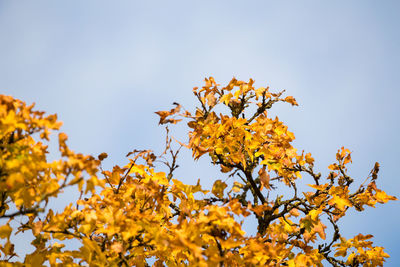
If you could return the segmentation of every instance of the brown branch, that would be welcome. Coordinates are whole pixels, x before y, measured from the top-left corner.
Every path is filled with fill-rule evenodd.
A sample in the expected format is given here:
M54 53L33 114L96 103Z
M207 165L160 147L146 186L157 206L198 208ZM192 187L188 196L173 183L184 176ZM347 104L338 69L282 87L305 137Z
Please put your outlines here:
M129 168L124 176L120 179L116 192L116 194L118 194L121 186L122 186L123 181L125 180L130 171L133 167L135 164L135 162L132 162Z
M249 182L251 186L255 193L262 203L263 204L265 203L265 199L261 192L257 186L252 176L251 172L247 171L244 172L244 173L248 182Z

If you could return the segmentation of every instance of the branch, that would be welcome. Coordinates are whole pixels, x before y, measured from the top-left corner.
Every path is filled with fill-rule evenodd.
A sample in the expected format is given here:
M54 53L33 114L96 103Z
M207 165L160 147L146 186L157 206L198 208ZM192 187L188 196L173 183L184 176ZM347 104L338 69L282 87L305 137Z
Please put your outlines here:
M265 203L265 199L252 177L251 172L247 171L244 172L246 177L255 193L262 203L263 204Z

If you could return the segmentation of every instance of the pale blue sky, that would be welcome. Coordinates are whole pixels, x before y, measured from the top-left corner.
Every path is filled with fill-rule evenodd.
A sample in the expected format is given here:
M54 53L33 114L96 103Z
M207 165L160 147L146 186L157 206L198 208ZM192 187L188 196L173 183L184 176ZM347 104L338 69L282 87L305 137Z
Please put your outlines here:
M322 173L326 172L326 166L334 160L336 150L343 145L353 151L353 166L350 173L359 181L363 181L376 160L382 164L379 185L389 193L399 196L400 182L398 175L399 126L400 42L400 5L398 1L142 1L76 1L0 1L0 93L14 96L30 103L35 101L39 109L58 114L64 125L62 129L69 135L71 149L96 155L102 151L110 154L105 166L125 163L124 155L135 148L149 148L160 152L164 134L153 111L168 109L175 100L189 109L195 102L191 87L202 85L205 76L214 76L218 83L224 84L234 76L240 79L254 78L258 86L268 85L277 90L286 89L288 94L296 97L301 106L294 108L280 104L272 111L286 122L297 137L296 146L314 154ZM361 232L375 234L375 242L385 247L392 257L386 266L400 266L400 249L398 242L399 203L395 202L361 213L355 213L343 222L344 232L348 238ZM186 183L194 183L199 177L206 187L219 176L217 170L209 167L207 159L191 164L190 153L182 153L180 169L176 172ZM177 135L182 136L181 126Z

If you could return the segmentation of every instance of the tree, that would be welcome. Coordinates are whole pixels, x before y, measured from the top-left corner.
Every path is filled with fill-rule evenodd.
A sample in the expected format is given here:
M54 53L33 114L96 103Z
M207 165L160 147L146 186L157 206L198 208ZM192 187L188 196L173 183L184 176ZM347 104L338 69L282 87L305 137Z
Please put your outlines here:
M195 87L193 91L200 103L193 114L176 103L170 111L159 111L160 122L167 130L165 150L158 157L151 150L135 150L128 154L129 163L123 167L115 166L111 171L104 171L100 164L108 155L102 152L97 158L72 152L66 144L67 136L63 132L59 134L60 159L52 162L47 161L47 146L42 142L49 141L50 130L58 130L60 126L55 114L47 117L21 101L8 96L0 96L0 202L1 264L34 266L49 265L132 266L147 266L151 261L156 266L266 266L322 266L328 262L333 266L381 266L388 256L382 247L373 246L372 235L360 235L347 239L341 235L338 222L350 208L361 212L366 207L396 199L376 187L379 164L375 164L368 176L353 190L349 187L356 181L348 175L347 169L352 160L350 151L342 147L336 154L336 162L330 165L327 177L314 170L314 159L310 153L299 152L291 145L295 135L277 118L268 118L268 110L277 102L297 103L293 96L283 97L283 92L273 93L263 87L256 89L253 80L246 82L233 79L222 89L211 76L200 89ZM190 149L195 160L205 155L229 178L225 181L216 180L211 190L202 189L200 181L195 185L186 185L174 177L179 152L183 146ZM17 234L26 231L33 233L35 251L21 260L16 258L10 236L13 231ZM46 206L66 187L73 187L80 192L79 200L66 206L62 212L56 213ZM168 128L184 119L190 128L188 142L183 143L170 136ZM244 220L257 220L257 235L247 235L241 227ZM287 187L293 192L290 196L278 194L281 187ZM302 175L309 185L300 187L299 179ZM68 246L68 240L75 240L80 246ZM161 173L163 163L168 171Z

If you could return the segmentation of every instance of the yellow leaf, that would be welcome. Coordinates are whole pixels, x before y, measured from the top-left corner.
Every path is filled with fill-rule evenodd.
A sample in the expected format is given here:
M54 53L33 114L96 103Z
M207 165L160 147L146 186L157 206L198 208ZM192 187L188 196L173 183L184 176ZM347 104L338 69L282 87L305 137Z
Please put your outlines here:
M233 185L232 190L237 193L237 192L241 192L240 191L243 186L244 185L240 183L235 181Z
M64 133L60 133L59 136L59 142L61 143L65 143L65 142L68 138L68 136Z
M269 182L270 181L270 177L268 173L266 172L266 168L264 164L263 168L260 169L259 172L258 172L261 184L261 191L263 186L264 187L269 190L271 189Z
M239 97L242 92L242 90L237 90L234 94L235 99L238 100Z
M309 184L307 185L317 190L321 190L321 191L328 187L328 184L319 185L315 185Z
M307 153L305 156L305 159L308 164L313 164L314 162L314 158L311 157L311 153Z
M224 193L223 193L225 189L228 186L225 183L220 180L216 180L213 185L212 192L213 194L219 198L222 198Z
M43 227L43 221L39 221L35 223L33 223L33 225L32 230L34 235L36 236L37 235L40 233Z
M221 168L221 172L226 173L231 171L232 169L232 167L226 167L226 166L221 164L220 166Z
M43 262L45 261L45 254L36 252L34 253L26 256L26 258L25 263L29 266L43 266Z
M266 96L267 98L270 97L269 93L267 93L265 92L269 89L268 88L262 87L259 88L255 90L256 99L257 99L261 96L262 96L263 93L266 93Z
M293 105L294 106L298 106L298 104L295 98L291 96L289 96L285 98L284 101Z
M176 123L181 120L169 119L167 119L167 117L175 114L179 112L181 108L181 105L177 103L172 103L177 107L170 109L172 110L166 111L159 111L155 112L156 114L160 116L159 124L163 124L170 123L176 124Z
M266 210L266 206L262 205L257 205L259 206L255 206L251 207L251 210L257 214L258 216L262 216L263 212Z
M296 256L295 261L295 266L298 267L305 267L310 266L308 257L307 256L303 254L300 254Z
M333 170L339 170L339 168L337 164L335 163L330 165L329 164L328 169Z
M217 98L215 97L214 93L211 93L207 95L206 98L209 106L211 107L215 106L217 102Z
M85 234L89 234L91 231L92 230L92 226L89 224L83 224L79 229L80 232Z
M326 238L325 230L323 230L327 227L326 226L320 222L314 226L313 231L314 231L319 234L319 235L324 241Z
M14 244L13 244L8 240L5 244L2 250L3 251L5 255L13 255L14 253ZM1 249L1 245L0 247Z
M351 207L352 205L350 201L346 198L343 198L337 195L333 195L332 199L329 202L330 205L335 205L337 209L338 209L343 211L344 210L346 206Z
M390 200L397 200L397 198L393 196L387 195L386 192L385 192L381 190L377 189L376 192L376 193L375 197L378 202L383 204L384 203L388 202Z
M233 93L229 93L224 95L220 98L220 103L222 103L222 101L225 105L229 105L228 104L230 101L233 95L231 94Z
M321 210L318 210L314 209L309 212L310 218L314 221L316 220L321 212Z
M0 226L0 238L5 238L9 239L10 235L11 235L12 229L9 224L5 224L7 225Z
M296 209L294 208L289 211L290 215L297 217L300 215L299 211Z
M121 253L123 250L123 246L121 242L116 242L112 244L111 247L112 250L117 253Z

